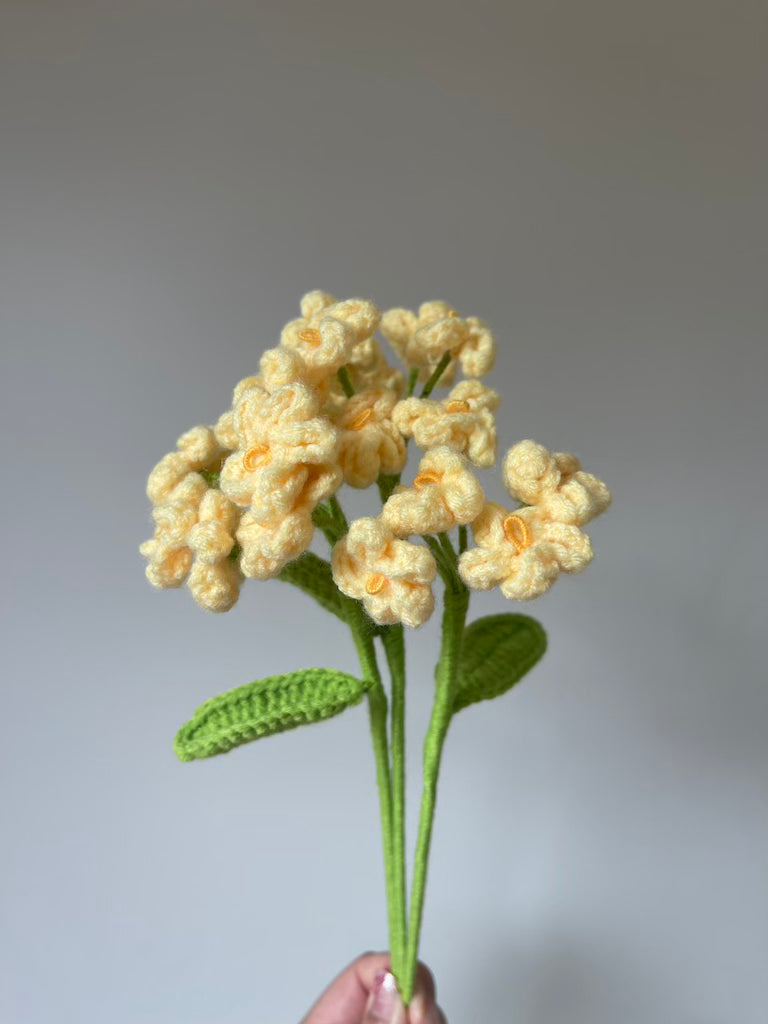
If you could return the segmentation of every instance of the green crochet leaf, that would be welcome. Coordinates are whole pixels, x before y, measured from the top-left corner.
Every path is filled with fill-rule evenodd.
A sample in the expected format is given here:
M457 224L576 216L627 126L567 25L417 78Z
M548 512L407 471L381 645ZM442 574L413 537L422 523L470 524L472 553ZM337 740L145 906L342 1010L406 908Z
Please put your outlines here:
M371 684L336 670L313 668L273 677L247 684L209 700L196 711L192 719L179 730L174 745L175 752L181 761L190 761L225 753L242 744L303 725L315 723L334 716L351 706L358 704Z
M330 564L310 551L306 551L296 559L285 566L277 577L281 581L293 584L315 599L321 606L346 622L342 596L333 580Z
M546 632L538 621L523 614L499 614L478 619L466 628L463 639L457 691L454 703L454 713L476 702L501 696L522 678L544 654L547 644Z

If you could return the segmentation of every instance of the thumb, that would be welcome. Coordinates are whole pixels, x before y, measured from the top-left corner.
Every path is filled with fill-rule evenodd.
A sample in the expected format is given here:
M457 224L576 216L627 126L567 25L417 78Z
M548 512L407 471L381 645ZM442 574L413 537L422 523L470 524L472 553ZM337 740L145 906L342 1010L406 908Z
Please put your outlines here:
M394 975L388 971L381 970L376 974L361 1024L406 1024L406 1018L405 1009L398 991Z

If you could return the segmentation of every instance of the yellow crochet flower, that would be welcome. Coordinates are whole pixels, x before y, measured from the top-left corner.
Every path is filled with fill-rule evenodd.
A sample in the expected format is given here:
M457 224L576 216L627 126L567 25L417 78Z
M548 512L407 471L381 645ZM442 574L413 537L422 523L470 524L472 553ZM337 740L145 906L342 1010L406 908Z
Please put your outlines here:
M585 524L607 509L611 502L611 494L605 484L594 475L584 472L576 456L568 453L552 453L543 446L531 440L524 440L513 446L505 457L503 465L503 478L509 493L527 504L537 506L542 514L553 520L578 525Z
M373 334L381 316L374 304L366 300L352 299L339 302L328 294L320 291L313 291L304 296L301 302L302 316L286 324L281 333L280 346L264 353L261 362L261 372L267 389L273 392L289 383L302 382L314 388L324 390L335 373L351 359L354 348Z
M177 450L164 456L151 472L147 484L147 494L151 502L156 505L174 499L176 490L190 473L209 472L219 472L224 456L229 453L218 442L211 427L197 426L184 433L177 441Z
M458 525L470 524L481 512L485 499L482 487L468 467L465 457L444 445L430 451L420 462L419 470L412 487L399 487L383 506L382 517L396 535L429 534L447 531Z
M396 474L401 472L406 462L406 447L404 439L391 420L392 411L397 401L395 392L381 388L372 388L354 395L346 401L340 413L334 415L334 421L340 432L340 446L339 463L347 483L356 488L364 488L374 484L380 473Z
M445 445L465 453L474 464L484 469L494 464L496 456L496 432L493 411L500 406L501 400L497 393L476 380L461 381L443 401L411 397L397 404L393 412L393 421L404 436L413 438L420 447L427 449L440 445Z
M332 557L333 578L340 590L349 597L362 601L370 617L381 626L401 622L412 628L419 626L429 618L434 608L434 596L430 587L436 575L436 562L427 548L396 538L389 527L380 519L362 518L353 522L347 535L334 546Z
M457 358L466 377L480 377L492 370L495 361L496 343L490 330L482 320L474 317L463 318L444 301L431 301L421 305L417 314L402 308L391 309L382 316L381 331L406 364L423 369L422 376L427 377L447 351ZM440 382L447 384L451 383L453 366L449 366Z
M261 580L266 580L277 576L285 564L296 558L310 546L314 531L309 504L305 504L291 511L273 522L262 524L255 521L250 511L244 512L237 534L237 539L241 547L240 567L246 577Z
M195 474L190 474L174 493L174 500L158 505L153 511L156 527L154 537L141 545L140 551L148 560L146 575L151 584L162 589L180 587L186 580L196 602L209 611L220 612L229 610L238 598L241 578L238 568L228 558L234 544L234 535L241 512L219 491L208 487L203 478Z
M341 471L336 463L339 444L338 432L328 419L319 415L318 397L303 384L290 384L271 395L258 385L243 390L234 408L233 426L238 444L237 450L227 458L221 470L220 485L223 492L240 506L250 505L254 520L266 525L308 500L316 502L336 491L341 481Z
M534 508L524 508L512 513L496 503L488 503L473 524L474 539L478 546L463 553L459 559L459 574L466 585L473 589L486 590L498 585L506 598L517 600L528 600L544 594L561 572L574 573L583 570L592 560L593 554L590 539L576 525L549 520Z
M284 330L303 329L317 327L322 317L332 317L350 326L354 332L356 342L360 342L370 337L375 331L381 318L380 312L372 301L354 298L340 301L329 294L315 289L303 296L300 303L301 318L289 323Z

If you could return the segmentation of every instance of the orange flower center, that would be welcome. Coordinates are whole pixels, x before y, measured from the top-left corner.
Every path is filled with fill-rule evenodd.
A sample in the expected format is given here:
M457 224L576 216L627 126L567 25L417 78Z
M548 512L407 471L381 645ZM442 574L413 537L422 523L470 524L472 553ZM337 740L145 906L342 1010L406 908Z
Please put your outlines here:
M518 554L531 545L533 538L529 527L524 519L518 515L511 514L506 516L502 523L503 532L508 541L514 545Z
M460 314L456 311L451 310L448 314L447 313L448 317L455 318L460 317Z
M440 475L433 471L427 471L417 476L414 481L414 488L420 488L432 484L439 484L441 480Z
M243 459L243 464L245 469L250 472L254 471L261 465L269 461L270 450L268 445L263 443L255 445L245 452Z
M318 329L310 328L299 330L298 336L301 340L313 346L319 346L322 342L322 337L321 333Z
M356 431L360 430L370 420L373 415L373 412L370 406L361 410L349 423L349 429Z
M471 411L469 403L464 400L450 400L445 407L446 412L450 414L465 413Z
M385 576L379 573L375 573L368 577L365 588L367 593L372 596L380 592L385 586L387 581Z

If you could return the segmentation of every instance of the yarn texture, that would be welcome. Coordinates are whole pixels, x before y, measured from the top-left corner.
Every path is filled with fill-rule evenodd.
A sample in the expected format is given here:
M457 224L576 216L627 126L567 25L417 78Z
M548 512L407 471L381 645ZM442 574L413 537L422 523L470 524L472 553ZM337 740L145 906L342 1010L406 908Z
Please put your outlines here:
M582 571L593 560L592 542L583 529L611 505L611 491L572 454L552 451L530 438L510 445L499 467L512 506L488 502L477 472L497 465L499 395L480 379L493 368L498 343L488 324L439 300L424 301L416 312L397 306L383 313L367 298L341 299L320 289L307 292L271 347L254 358L253 372L236 383L230 403L213 423L188 429L151 470L147 484L153 532L140 546L148 581L159 590L186 588L200 608L217 613L233 610L245 583L275 581L295 587L332 616L332 628L348 629L360 663L360 678L333 668L301 668L232 689L206 702L178 732L174 750L181 761L210 758L270 735L331 718L366 700L379 804L392 970L406 1006L414 991L440 768L452 716L476 704L501 697L529 673L546 651L547 635L536 619L513 611L467 622L473 592L497 587L508 600L529 601L544 594L560 576ZM438 606L442 615L432 714L424 742L422 799L409 890L406 853L406 636L429 620ZM374 514L347 521L344 488L372 489ZM408 444L421 449L415 474L407 473ZM382 654L389 670L384 678L378 662Z

